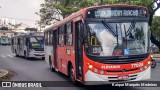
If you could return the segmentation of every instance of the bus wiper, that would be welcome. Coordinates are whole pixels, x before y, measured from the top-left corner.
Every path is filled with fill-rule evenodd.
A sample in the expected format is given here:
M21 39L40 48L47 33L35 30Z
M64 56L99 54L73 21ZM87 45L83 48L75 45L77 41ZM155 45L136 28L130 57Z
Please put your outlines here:
M126 34L127 34L127 37L131 31L135 28L136 21L134 20L131 24Z
M110 31L114 36L118 36L118 35L108 23L109 22L107 22L104 20L102 20L102 22L106 28L108 28Z
M37 41L40 45L41 44L40 40L37 39L37 37L34 37Z

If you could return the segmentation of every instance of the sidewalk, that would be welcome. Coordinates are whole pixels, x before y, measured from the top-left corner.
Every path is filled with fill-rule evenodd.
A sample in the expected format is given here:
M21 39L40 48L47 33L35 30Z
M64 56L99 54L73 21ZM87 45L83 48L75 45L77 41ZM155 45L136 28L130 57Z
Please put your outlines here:
M8 76L9 72L7 70L1 69L0 70L0 81L6 79Z
M160 63L160 54L152 54L153 57L151 58L153 59L157 62Z

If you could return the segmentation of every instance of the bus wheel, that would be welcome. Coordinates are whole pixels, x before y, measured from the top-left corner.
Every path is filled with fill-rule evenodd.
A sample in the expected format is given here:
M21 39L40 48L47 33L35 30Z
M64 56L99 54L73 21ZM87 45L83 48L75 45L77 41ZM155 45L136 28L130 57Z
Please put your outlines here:
M49 66L51 71L54 72L55 70L53 67L51 59L49 57Z
M45 60L45 57L42 57L41 60Z
M16 49L15 51L16 57L20 56L18 55Z
M69 73L68 73L70 81L75 85L77 84L77 83L74 78L74 70L72 65L70 65L69 68Z
M152 59L151 62L151 68L155 68L156 66L156 61Z
M30 60L30 59L26 54L25 52L24 55L24 56L26 60Z

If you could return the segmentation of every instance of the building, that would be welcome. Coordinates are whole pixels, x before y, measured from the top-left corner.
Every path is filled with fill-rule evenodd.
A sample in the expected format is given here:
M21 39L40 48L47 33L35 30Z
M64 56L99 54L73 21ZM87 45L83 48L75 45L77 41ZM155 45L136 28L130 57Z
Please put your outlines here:
M13 29L14 27L14 25L16 25L15 19L9 18L0 18L0 28L4 28Z

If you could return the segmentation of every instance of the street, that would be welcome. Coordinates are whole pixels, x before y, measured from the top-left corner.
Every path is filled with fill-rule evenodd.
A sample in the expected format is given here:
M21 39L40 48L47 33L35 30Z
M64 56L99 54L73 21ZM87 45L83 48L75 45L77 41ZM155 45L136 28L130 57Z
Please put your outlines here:
M52 72L49 70L49 66L47 64L44 60L32 59L34 60L27 60L21 57L15 57L14 53L13 55L10 49L10 46L0 46L0 68L6 69L7 70L14 74L13 75L9 80L10 81L68 81L68 80L67 76L64 75L56 72ZM104 86L98 86L94 87L56 87L38 88L4 88L0 87L0 90L93 90L100 89L102 90L111 89L132 90L157 90L160 88L146 87L126 87L122 88L116 87L112 87L108 88ZM160 63L157 63L157 67L153 69L152 68L151 79L150 81L160 81Z

